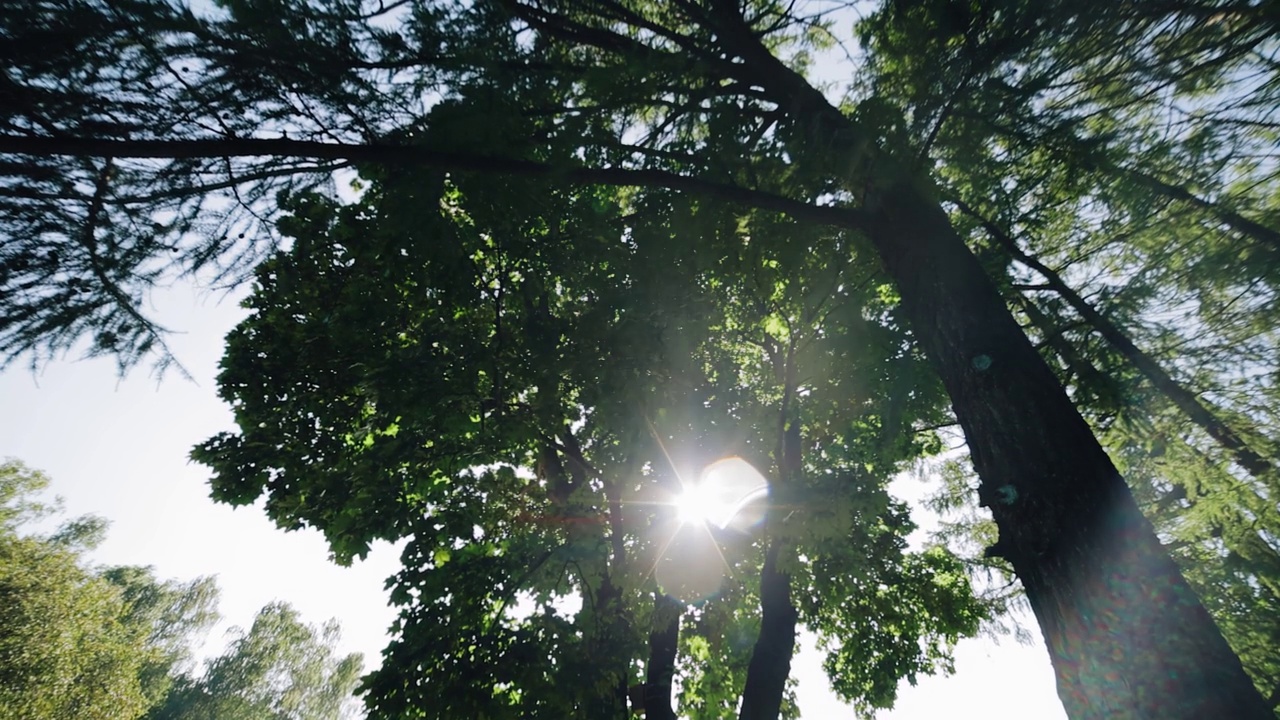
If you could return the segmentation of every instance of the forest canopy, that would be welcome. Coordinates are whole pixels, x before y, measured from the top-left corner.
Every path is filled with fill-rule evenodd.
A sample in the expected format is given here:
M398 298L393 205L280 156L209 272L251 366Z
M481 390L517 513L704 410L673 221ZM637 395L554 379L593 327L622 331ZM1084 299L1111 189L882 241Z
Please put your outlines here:
M216 284L251 283L250 316L228 338L219 387L240 428L199 445L217 501L265 504L281 528L318 527L340 563L362 555L374 540L406 540L402 570L389 583L400 614L382 664L361 686L371 717L620 717L640 706L649 718L793 716L788 674L798 628L822 637L833 688L863 711L892 704L898 681L949 668L951 646L1003 610L1009 595L982 591L984 571L1015 577L1044 634L1069 717L1274 717L1280 703L1280 525L1276 514L1278 370L1277 24L1267 1L805 3L721 0L487 0L482 3L226 0L211 6L80 0L1 10L0 145L0 353L37 364L70 352L171 366L161 329L144 312L147 289L185 275ZM708 466L731 457L768 485L723 523L678 514L675 503ZM898 472L945 462L937 508L954 517L934 541L911 547L911 515L885 488ZM963 434L964 459L943 453L949 427Z

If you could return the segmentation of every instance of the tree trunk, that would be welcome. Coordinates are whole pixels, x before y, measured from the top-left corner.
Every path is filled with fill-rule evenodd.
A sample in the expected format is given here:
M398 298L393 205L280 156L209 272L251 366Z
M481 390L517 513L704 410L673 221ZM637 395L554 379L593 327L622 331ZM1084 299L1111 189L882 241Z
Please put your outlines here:
M580 709L587 718L606 720L625 720L630 714L628 690L631 656L626 641L624 610L620 591L606 574L599 589L595 594L593 612L586 632L588 644L587 653L597 673L586 686L585 701Z
M678 646L680 623L684 605L667 595L659 595L655 601L653 628L649 636L650 655L646 667L646 679L644 687L643 704L646 720L676 720L677 716L673 708L672 689Z
M778 540L773 540L767 551L761 575L761 625L748 668L742 699L739 720L778 720L794 651L798 614L791 601L790 577L776 569L779 546Z
M1051 372L1009 314L1000 295L922 182L902 181L868 202L875 219L867 232L899 290L912 330L944 380L982 482L979 494L1001 528L997 552L1012 563L1036 615L1054 663L1060 696L1071 718L1274 718L1235 656L1137 508L1129 490Z
M742 696L739 720L778 720L794 651L798 613L791 600L790 575L778 571L777 563L783 542L776 536L769 540L760 580L761 626L749 665ZM802 471L802 445L800 422L792 418L791 406L798 382L796 368L797 337L793 334L788 339L786 352L772 355L774 370L782 381L783 391L778 411L777 442L774 453L777 473L775 480L775 496L799 481ZM771 517L770 525L777 521Z
M763 47L742 18L733 0L719 0L716 6L717 29L727 50L741 59L745 75L790 114L810 145L845 163L847 188L862 195L867 220L863 229L897 287L910 328L944 382L982 483L978 496L991 509L1001 535L996 549L1014 565L1046 640L1064 707L1074 720L1231 718L1275 720L1208 614L1157 539L1124 482L1046 364L1013 319L996 287L951 225L932 184L913 169L878 148L865 129L832 106L822 94Z

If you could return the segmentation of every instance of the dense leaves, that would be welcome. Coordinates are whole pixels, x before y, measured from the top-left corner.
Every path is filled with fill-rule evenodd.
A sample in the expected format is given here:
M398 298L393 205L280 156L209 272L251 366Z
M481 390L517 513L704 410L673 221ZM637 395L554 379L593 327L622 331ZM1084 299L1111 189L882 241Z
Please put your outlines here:
M251 628L237 637L223 654L205 661L203 672L192 672L192 651L216 619L217 587L210 577L185 583L158 580L149 567L92 567L84 556L104 536L105 522L93 516L66 521L51 535L31 533L29 526L56 513L59 505L38 499L50 481L41 473L9 459L0 465L0 718L17 720L80 718L171 720L208 720L226 718L249 720L317 720L350 716L352 691L361 671L360 655L334 656L339 627L332 621L319 630L305 624L287 604L272 604L260 611Z
M230 337L221 390L236 409L241 433L214 438L195 453L216 469L215 494L237 503L268 495L268 512L286 527L311 524L325 532L340 562L364 553L372 540L410 538L391 596L403 609L382 667L365 682L371 711L391 717L429 706L438 717L556 717L620 705L618 690L637 683L654 588L700 601L684 643L720 636L711 618L728 618L751 638L761 546L749 524L707 536L703 528L677 527L670 500L701 465L736 453L767 469L783 434L805 436L803 467L776 485L767 536L786 544L786 566L805 622L845 653L850 678L873 660L844 642L854 628L896 658L873 666L874 692L849 681L841 692L875 707L891 704L898 678L931 671L958 637L974 631L980 614L946 553L907 554L903 538L912 528L882 488L896 467L930 446L927 433L912 441L912 419L940 412L919 360L903 354L902 330L864 317L891 314L872 279L823 259L847 240L763 215L744 215L670 196L631 197L601 192L561 193L539 184L395 176L374 182L358 203L342 206L315 196L296 198L282 227L295 238L292 248L261 266L250 318ZM686 649L682 711L706 718L734 714L744 670ZM897 602L851 606L837 599L855 577L872 587L892 587ZM917 598L911 622L882 631L906 598ZM840 387L859 388L859 402L833 402ZM512 197L538 211L512 213ZM705 573L698 590L679 578Z
M350 696L361 671L361 659L358 654L339 657L333 652L340 630L334 620L317 629L304 623L293 609L283 603L273 603L261 609L248 629L239 631L224 653L205 662L203 672L197 676L183 674L176 678L168 694L145 715L146 720L202 720L209 718L236 720L304 720L349 717L352 705Z
M0 468L0 718L38 720L71 717L100 718L138 718L163 690L154 670L166 671L165 643L149 643L152 626L134 612L134 599L109 577L104 577L81 565L81 555L102 540L105 524L97 518L82 518L65 523L52 535L19 534L28 525L57 512L57 505L39 502L36 495L49 484L46 476L9 459ZM153 591L160 596L172 589L153 585ZM157 635L167 632L157 626Z

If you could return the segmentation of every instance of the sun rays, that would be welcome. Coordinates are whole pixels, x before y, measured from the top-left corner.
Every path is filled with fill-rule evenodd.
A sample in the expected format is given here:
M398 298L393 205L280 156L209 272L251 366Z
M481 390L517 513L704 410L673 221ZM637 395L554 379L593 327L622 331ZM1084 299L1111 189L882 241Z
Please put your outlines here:
M726 530L742 531L748 529L763 517L762 501L769 496L769 484L763 475L743 458L731 457L715 461L702 469L696 481L686 480L653 425L646 420L651 433L680 489L659 500L634 503L665 506L674 510L670 519L660 524L660 547L645 577L654 576L668 594L704 596L714 593L723 579L731 572L731 565L721 549L721 542L735 534ZM715 561L715 567L708 567L708 560Z

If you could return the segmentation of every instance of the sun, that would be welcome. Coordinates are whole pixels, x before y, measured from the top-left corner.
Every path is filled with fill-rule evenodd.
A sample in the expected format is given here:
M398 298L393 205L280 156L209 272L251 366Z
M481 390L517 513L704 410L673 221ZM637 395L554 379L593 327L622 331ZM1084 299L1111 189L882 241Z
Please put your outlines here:
M731 457L713 463L705 468L696 483L686 483L682 492L671 501L677 511L678 518L682 524L694 524L713 525L723 529L729 526L751 504L768 495L768 481L746 461L736 457Z
M679 521L684 524L706 523L711 516L715 515L717 508L712 500L701 486L689 485L672 501L676 509Z

